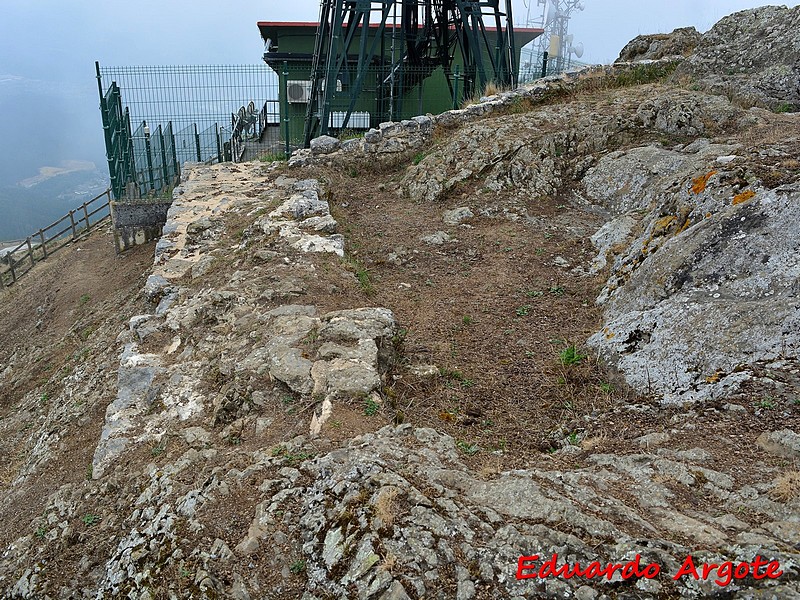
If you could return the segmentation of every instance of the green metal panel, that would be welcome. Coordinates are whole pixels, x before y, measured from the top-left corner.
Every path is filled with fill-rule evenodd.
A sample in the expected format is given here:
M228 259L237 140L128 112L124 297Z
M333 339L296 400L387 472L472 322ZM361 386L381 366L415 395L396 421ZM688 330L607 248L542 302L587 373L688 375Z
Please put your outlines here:
M370 112L372 127L384 121L405 119L420 114L441 112L462 104L464 96L482 92L484 85L492 80L504 87L515 84L519 62L520 47L539 33L524 29L521 33L522 45L513 40L513 31L504 32L499 21L487 23L492 29L484 27L480 12L490 4L470 0L453 0L461 7L463 20L470 25L464 30L470 39L453 47L451 72L440 66L432 68L403 65L391 71L391 42L381 47L381 39L390 41L394 28L383 20L385 12L379 12L381 23L372 23L367 35L356 38L354 27L347 31L342 25L341 0L331 0L323 5L320 30L330 31L328 48L317 48L317 26L310 24L260 24L263 36L267 36L278 45L265 54L265 61L278 73L282 73L285 63L287 75L281 79L280 91L283 122L289 120L284 126L282 137L293 145L306 142L306 132L299 138L299 119L316 121L320 133L328 127L327 115L352 112ZM287 81L308 81L313 86L316 79L317 94L307 103L284 102ZM324 57L331 52L338 55L338 61L329 68L321 69L317 66L316 77L312 76L315 56L318 64L330 65L331 61ZM353 43L346 64L340 48L347 47L348 41ZM350 22L359 22L363 30L363 16L355 15ZM374 54L371 65L364 67L365 58L370 56ZM331 19L332 11L340 11L338 19ZM341 81L341 91L335 91L337 78ZM328 133L335 135L340 132L333 127ZM334 91L322 95L322 89ZM455 71L455 65L460 69L457 77ZM476 48L477 55L470 54Z

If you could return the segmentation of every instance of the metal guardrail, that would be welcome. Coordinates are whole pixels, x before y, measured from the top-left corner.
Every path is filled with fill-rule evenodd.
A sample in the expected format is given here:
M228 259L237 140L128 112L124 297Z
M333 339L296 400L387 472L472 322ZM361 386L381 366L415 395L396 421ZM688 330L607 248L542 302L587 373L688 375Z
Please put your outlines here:
M109 217L109 213L97 216L110 208L111 188L79 206L54 223L38 230L0 258L0 289L13 285L37 264L86 233L93 227ZM59 229L54 233L49 233L55 229ZM58 228L65 223L64 228Z
M272 121L276 126L279 121L280 115L277 109L278 101L266 100L259 111L256 111L256 104L252 101L240 108L238 112L231 115L231 133L230 144L231 154L228 158L234 162L240 162L245 155L247 143L257 145L261 142L268 124Z

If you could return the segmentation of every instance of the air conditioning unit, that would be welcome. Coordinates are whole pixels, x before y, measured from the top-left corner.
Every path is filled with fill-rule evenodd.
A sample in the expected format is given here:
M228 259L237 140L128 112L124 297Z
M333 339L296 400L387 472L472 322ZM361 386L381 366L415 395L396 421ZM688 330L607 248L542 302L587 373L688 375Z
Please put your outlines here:
M305 80L289 80L287 83L287 95L289 103L302 103L306 104L310 101L312 82Z

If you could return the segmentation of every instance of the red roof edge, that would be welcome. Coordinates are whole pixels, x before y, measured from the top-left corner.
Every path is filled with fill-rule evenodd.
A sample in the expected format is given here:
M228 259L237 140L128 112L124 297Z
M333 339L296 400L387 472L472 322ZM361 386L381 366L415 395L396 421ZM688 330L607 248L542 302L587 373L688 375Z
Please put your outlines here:
M259 21L257 24L259 28L264 27L309 27L318 28L318 22L293 22L289 21L285 22L279 21ZM544 33L544 29L540 28L513 27L515 32L524 33ZM486 31L496 31L496 28L487 26ZM371 28L380 26L376 23L370 23ZM387 24L390 28L392 26Z

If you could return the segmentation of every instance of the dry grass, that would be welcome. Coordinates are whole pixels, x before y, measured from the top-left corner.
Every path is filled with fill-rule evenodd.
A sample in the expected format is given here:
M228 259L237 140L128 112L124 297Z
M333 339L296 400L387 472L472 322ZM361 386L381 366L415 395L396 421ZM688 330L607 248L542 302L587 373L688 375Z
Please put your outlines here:
M397 515L397 508L395 500L399 493L398 488L387 486L380 490L374 504L375 516L381 521L384 526L389 527L393 524L394 520Z
M594 436L583 439L580 444L582 449L587 452L592 452L600 450L608 444L609 438L607 434L604 432L599 435Z
M770 493L773 499L785 503L800 498L800 471L795 470L793 471L788 471L777 477L774 481L774 486Z
M397 563L397 557L389 551L383 558L378 568L379 568L389 573L393 573Z
M480 103L482 97L490 97L510 90L512 88L505 86L503 86L494 81L490 81L482 88L476 88L471 97L462 102L461 108L465 108L471 105L478 104Z

